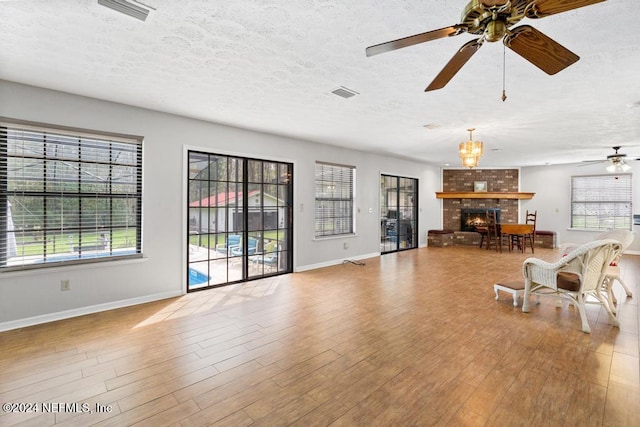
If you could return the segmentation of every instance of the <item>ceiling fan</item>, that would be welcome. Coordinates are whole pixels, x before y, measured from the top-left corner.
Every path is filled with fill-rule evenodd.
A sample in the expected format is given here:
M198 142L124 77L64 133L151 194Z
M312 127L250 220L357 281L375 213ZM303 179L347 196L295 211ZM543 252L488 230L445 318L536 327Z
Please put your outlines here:
M371 56L414 45L450 36L455 36L466 33L482 35L476 39L465 43L455 54L425 90L425 92L443 88L482 45L485 41L492 42L503 40L503 44L551 76L580 60L577 55L529 25L523 25L510 29L525 17L534 19L541 18L601 2L606 0L471 0L466 6L461 16L460 23L455 25L371 46L366 49L366 56Z
M613 146L614 153L607 156L606 159L597 160L583 161L583 166L586 166L590 164L599 163L609 162L610 163L606 168L608 172L626 172L632 168L626 163L625 159L628 155L619 152L621 146ZM632 160L640 160L640 158L629 159Z

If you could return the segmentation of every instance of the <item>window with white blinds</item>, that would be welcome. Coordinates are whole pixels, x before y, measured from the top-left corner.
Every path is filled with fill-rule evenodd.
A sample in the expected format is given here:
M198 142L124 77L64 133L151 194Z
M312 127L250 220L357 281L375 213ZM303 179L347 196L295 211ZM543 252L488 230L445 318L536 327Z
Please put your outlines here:
M315 237L325 237L350 234L354 234L354 193L355 167L320 162L316 162L315 177Z
M572 185L571 227L579 229L605 230L610 229L631 229L632 219L632 174L627 174L614 175L572 176Z
M9 121L0 118L0 225L0 270L20 269L137 256L141 256L142 138L117 135L97 135L83 131Z

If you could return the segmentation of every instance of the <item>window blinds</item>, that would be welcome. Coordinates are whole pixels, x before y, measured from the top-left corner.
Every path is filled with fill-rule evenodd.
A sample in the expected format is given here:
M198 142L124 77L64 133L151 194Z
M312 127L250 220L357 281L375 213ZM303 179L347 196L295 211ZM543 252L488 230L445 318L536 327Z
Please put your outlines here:
M621 174L619 175L604 175L576 176L572 177L572 205L571 224L572 228L601 230L612 229L631 229L632 217L632 174Z
M323 237L348 234L354 233L354 185L355 167L316 162L315 179L315 237Z
M141 254L142 145L140 140L89 134L85 132L0 121L0 213L0 268L29 268L45 264L102 259Z

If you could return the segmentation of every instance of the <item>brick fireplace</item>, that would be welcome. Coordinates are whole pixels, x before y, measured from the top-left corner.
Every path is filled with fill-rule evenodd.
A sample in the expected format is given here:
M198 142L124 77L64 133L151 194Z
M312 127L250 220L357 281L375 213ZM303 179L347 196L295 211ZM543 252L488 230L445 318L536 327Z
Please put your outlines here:
M517 169L452 169L443 171L443 192L474 192L474 181L483 181L487 183L487 192L519 192L518 183L519 178ZM518 219L518 200L510 199L462 199L443 199L443 228L455 231L462 231L462 209L482 210L493 209L500 209L500 222L509 222L516 223Z

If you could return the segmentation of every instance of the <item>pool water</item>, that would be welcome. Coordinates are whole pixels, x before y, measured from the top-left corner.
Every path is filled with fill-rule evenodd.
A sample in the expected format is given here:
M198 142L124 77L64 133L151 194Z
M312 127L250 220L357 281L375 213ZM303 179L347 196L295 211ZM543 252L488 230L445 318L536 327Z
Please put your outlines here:
M189 268L189 281L188 283L189 287L199 285L206 283L210 280L210 276L209 276L198 271L192 268Z

